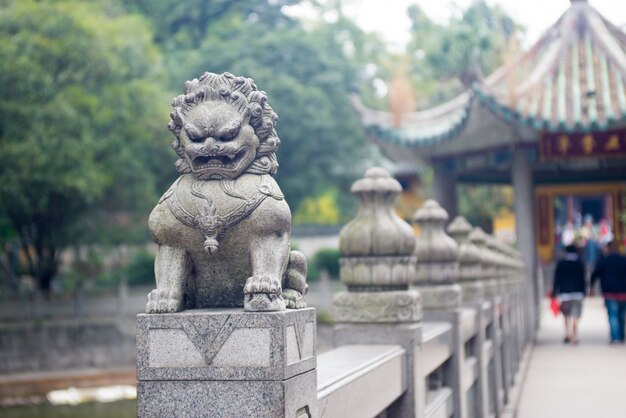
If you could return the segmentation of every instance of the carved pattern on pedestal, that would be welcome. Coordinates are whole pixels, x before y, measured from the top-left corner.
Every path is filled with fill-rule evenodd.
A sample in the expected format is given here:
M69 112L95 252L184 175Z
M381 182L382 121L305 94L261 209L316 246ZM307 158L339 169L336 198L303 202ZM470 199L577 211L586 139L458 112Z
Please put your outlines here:
M425 309L446 309L458 307L461 305L462 291L460 285L437 285L435 286L419 286L419 290L422 297L423 305Z
M336 295L333 300L335 319L340 322L358 322L373 323L388 322L392 323L397 322L413 322L418 321L422 318L422 313L419 294L417 292L403 291L397 292L343 292Z
M218 319L219 323L211 324L211 326L201 326L204 324L194 324L193 320L182 317L177 317L177 320L183 330L196 349L201 353L205 360L207 366L212 364L213 360L220 350L222 346L242 320L243 316L239 315L225 315Z

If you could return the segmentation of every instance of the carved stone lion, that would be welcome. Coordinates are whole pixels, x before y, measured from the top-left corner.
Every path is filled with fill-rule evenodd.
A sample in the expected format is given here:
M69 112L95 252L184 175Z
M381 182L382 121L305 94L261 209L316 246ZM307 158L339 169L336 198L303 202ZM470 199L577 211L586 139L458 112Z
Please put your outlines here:
M305 307L304 295L306 291L306 260L300 252L290 250L291 213L282 193L272 176L278 169L275 152L280 142L275 130L277 116L267 102L267 94L258 90L252 79L225 74L204 73L200 78L185 83L184 93L173 100L169 128L175 136L173 147L179 157L176 166L181 175L162 197L149 217L149 228L153 239L158 245L155 266L157 288L149 292L146 313L178 312L184 309L243 306L248 311L271 311Z

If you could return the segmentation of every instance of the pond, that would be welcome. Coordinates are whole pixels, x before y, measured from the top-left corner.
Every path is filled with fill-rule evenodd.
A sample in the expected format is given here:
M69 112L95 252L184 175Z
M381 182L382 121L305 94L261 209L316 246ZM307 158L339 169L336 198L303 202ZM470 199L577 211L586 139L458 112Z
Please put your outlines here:
M0 408L0 415L4 418L110 418L132 418L136 417L136 400L122 400L122 401L94 403L83 403L75 406L63 405L52 405L47 403L34 405Z

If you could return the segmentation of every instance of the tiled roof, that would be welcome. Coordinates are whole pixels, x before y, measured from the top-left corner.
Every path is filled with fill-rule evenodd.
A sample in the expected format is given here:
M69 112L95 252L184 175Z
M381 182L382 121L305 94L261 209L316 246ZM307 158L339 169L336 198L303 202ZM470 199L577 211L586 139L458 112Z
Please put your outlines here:
M450 101L434 108L403 115L400 125L395 127L391 113L370 110L357 100L353 102L368 132L372 137L403 147L427 147L459 136L465 127L474 103L478 102L498 116L512 122L539 130L553 132L586 132L594 130L604 130L626 122L626 34L603 17L585 1L573 1L570 7L553 26L548 29L535 45L510 63L501 67L470 90Z
M550 131L579 131L604 130L614 123L626 120L626 35L585 2L574 2L556 24L549 28L535 45L511 64L500 68L476 88L480 99L494 111L507 118L538 129Z

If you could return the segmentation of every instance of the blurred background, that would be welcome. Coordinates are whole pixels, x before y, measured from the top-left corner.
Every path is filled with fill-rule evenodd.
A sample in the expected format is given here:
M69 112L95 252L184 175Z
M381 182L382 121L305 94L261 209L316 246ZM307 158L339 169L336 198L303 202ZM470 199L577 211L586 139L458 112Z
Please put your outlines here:
M569 6L569 1L505 1L239 0L0 0L0 415L10 417L134 416L134 316L144 309L145 296L154 285L154 249L147 231L147 218L153 206L177 176L171 135L167 128L171 99L180 93L184 82L207 71L249 76L267 93L279 119L277 129L281 142L277 179L294 215L293 246L303 251L309 260L310 304L319 308L321 324L330 323L331 294L338 288L338 235L341 225L353 217L356 206L348 187L371 165L392 166L370 142L350 99L356 92L367 107L398 112L427 108L457 96L470 86L480 74L488 74L535 41ZM460 185L459 212L488 231L511 230L513 194L510 186ZM398 212L407 219L432 192L433 172L424 166L398 206ZM595 0L592 5L619 25L626 23L625 7L620 2ZM72 387L106 387L104 391L66 391ZM320 343L324 346L324 329L320 331Z

